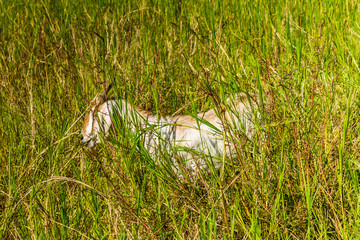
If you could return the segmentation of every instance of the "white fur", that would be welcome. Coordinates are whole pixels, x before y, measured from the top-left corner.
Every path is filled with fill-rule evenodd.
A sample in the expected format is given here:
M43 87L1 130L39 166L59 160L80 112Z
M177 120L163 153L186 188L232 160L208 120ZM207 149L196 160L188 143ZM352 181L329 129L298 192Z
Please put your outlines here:
M213 110L197 114L197 119L187 115L180 115L172 117L158 117L146 111L133 106L124 100L119 101L110 100L93 107L90 112L86 117L82 132L82 141L87 147L91 147L100 142L99 134L103 134L107 135L112 122L111 117L116 112L123 121L129 123L129 127L135 132L146 129L144 136L144 146L153 157L159 156L159 150L165 151L169 154L175 154L185 161L188 168L192 170L207 168L208 166L204 156L194 157L194 151L206 154L204 155L215 157L214 162L216 169L220 166L221 161L217 161L216 157L230 156L233 152L233 146L227 146L230 141L225 140L224 127L230 125L231 129L236 129L241 131L250 139L253 131L253 124L252 120L255 103L250 104L249 97L244 94L240 94L235 96L227 101L228 107L232 110L223 112L223 117L219 118L219 115ZM209 126L210 122L214 127Z

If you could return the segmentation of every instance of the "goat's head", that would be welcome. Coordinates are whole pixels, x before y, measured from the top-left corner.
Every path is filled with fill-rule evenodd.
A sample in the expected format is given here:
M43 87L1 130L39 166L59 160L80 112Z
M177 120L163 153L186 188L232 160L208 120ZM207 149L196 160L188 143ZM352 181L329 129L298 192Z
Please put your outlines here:
M111 121L110 116L112 111L108 105L106 101L106 95L112 86L111 82L104 91L98 96L90 102L90 111L86 114L83 125L81 133L81 139L82 143L91 148L100 141L99 135L100 131L105 135L108 131Z

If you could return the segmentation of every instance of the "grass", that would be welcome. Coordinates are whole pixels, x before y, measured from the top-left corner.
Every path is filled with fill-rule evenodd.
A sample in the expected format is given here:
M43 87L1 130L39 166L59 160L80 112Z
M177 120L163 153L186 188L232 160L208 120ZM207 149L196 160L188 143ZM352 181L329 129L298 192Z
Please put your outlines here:
M120 2L106 1L0 1L0 170L0 239L154 239L351 239L360 238L359 138L359 72L360 10L358 1L264 1L124 1ZM180 182L172 172L172 160L165 152L161 161L154 161L143 148L139 136L116 123L118 130L104 143L91 150L80 146L79 132L89 101L103 89L104 79L108 82L115 78L116 86L112 94L159 114L189 114L219 107L219 103L236 92L257 93L261 118L251 141L237 140L237 157L225 160L224 170L203 172L195 178L187 175Z

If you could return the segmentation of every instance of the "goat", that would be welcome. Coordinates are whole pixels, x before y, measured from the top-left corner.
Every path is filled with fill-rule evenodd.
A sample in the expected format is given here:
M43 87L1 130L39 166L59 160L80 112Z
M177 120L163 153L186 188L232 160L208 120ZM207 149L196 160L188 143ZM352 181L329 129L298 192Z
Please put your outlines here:
M165 145L165 150L170 152L187 162L186 167L193 171L199 168L204 169L208 168L207 160L201 158L196 162L194 158L194 152L199 152L212 157L218 157L229 156L234 153L233 141L229 141L225 140L225 126L240 129L245 133L246 137L251 138L253 131L254 125L252 120L254 107L251 100L252 98L244 93L238 94L227 100L228 107L222 113L218 113L213 109L205 112L199 113L195 116L185 115L181 115L158 117L158 116L131 104L124 100L106 99L106 95L112 87L111 83L99 96L94 98L90 104L90 109L85 118L81 133L81 140L83 144L90 148L100 141L100 134L107 135L112 124L112 117L117 116L123 121L129 123L131 129L136 132L136 129L154 129L144 134L144 146L149 152L151 156L158 157L157 150ZM216 169L221 166L222 161L216 160L213 162Z

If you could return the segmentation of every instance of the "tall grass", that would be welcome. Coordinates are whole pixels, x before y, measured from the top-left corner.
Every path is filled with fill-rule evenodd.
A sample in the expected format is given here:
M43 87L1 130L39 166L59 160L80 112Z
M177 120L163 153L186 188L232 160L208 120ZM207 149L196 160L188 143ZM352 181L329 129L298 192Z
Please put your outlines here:
M126 239L238 239L242 238L263 239L355 239L360 237L359 196L359 65L360 17L358 1L325 1L317 3L310 1L158 1L42 1L0 1L0 177L0 239ZM192 114L214 108L219 110L226 98L238 92L257 94L260 118L256 122L255 134L250 141L237 134L231 141L236 142L237 156L224 159L224 169L204 171L194 177L185 170L183 180L179 180L174 173L174 160L166 152L161 155L161 161L155 161L143 147L140 136L116 122L117 132L93 150L80 146L79 132L89 101L103 89L104 80L108 82L114 79L117 85L112 94L158 114Z

